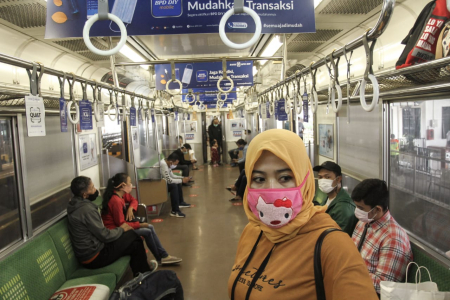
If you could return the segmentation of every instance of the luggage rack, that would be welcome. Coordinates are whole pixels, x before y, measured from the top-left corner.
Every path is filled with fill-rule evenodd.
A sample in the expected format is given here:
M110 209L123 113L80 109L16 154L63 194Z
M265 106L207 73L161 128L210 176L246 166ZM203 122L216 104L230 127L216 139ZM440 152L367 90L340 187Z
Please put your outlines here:
M408 67L398 70L388 70L375 74L378 80L380 91L380 97L385 97L399 96L403 94L419 94L432 93L437 91L450 90L450 57L446 57L441 59ZM319 101L328 101L328 86L322 88L318 91ZM352 91L352 95L358 95L359 83L362 77L351 82ZM367 98L371 98L372 86L368 83L366 87ZM347 95L346 84L341 84L343 95ZM359 100L359 97L352 97L351 100ZM347 100L344 97L344 102Z

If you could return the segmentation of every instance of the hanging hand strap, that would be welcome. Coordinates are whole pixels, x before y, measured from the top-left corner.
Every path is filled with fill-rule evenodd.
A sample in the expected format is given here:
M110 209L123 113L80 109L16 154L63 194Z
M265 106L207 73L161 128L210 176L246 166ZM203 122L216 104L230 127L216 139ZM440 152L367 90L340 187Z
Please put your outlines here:
M41 98L41 80L44 73L44 65L42 64L33 62L33 67L31 72L28 68L27 71L30 81L30 91L31 95L35 96L39 95ZM41 67L38 75L37 68L37 64Z
M63 77L58 77L58 80L60 84L60 98L62 98L63 100L65 93L65 82L67 78L67 76L65 72L64 71Z

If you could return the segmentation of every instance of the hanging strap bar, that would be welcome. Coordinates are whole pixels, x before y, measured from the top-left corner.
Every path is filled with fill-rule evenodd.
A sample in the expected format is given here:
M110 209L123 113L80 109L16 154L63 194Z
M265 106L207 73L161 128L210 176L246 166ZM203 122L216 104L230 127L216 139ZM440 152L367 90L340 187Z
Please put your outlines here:
M72 102L75 99L74 94L74 84L76 80L76 75L73 73L71 73L72 77L72 79L67 78L67 80L69 83L69 98Z
M222 60L222 65L223 75L223 79L225 80L229 79L227 77L227 63L225 58L223 59Z
M176 62L172 61L170 62L171 68L171 80L175 81L176 79L175 63Z
M81 82L80 81L80 86L81 84L83 98L81 99L85 100L89 99L87 97L87 81L83 82L85 83Z
M41 79L44 73L44 67L42 64L33 62L32 72L28 68L27 71L30 81L30 91L31 95L37 96L37 95L41 96L41 92L40 85ZM37 69L37 65L41 66L40 67L40 71L38 75Z
M64 98L65 92L65 83L67 78L67 74L65 72L63 76L64 77L58 77L58 80L60 84L60 98Z
M351 95L350 91L351 87L351 83L350 79L351 73L351 60L353 53L353 51L351 51L349 56L347 56L347 51L346 49L347 45L343 47L344 55L344 56L347 63L347 70L346 74L347 80L347 122L349 125L350 121L350 99Z
M384 0L377 24L368 32L352 41L346 45L346 51L351 51L363 46L363 40L365 36L368 41L372 41L376 40L380 36L381 36L387 27L392 16L395 5L395 0ZM305 68L300 72L304 75L311 73L311 69L317 70L320 67L326 64L326 58L322 58L322 59L312 64L312 68ZM333 53L333 57L337 58L343 55L343 47L337 50ZM290 81L299 76L299 74L294 74L283 81ZM262 92L261 94L269 92L270 88Z
M108 0L98 0L98 20L106 20L110 19L108 17L109 9Z
M234 3L234 13L237 14L244 13L244 0L235 0Z

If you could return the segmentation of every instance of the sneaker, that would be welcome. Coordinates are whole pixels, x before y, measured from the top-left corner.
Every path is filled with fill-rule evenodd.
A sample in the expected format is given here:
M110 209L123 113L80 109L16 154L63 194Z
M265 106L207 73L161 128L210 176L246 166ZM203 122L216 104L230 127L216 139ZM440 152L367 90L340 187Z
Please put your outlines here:
M149 266L151 271L152 272L156 271L158 267L158 264L156 260L151 260L149 261L148 262Z
M191 206L192 205L185 202L183 202L179 204L179 207L182 208L190 208Z
M181 212L173 212L173 210L170 214L171 217L184 218L187 216L183 213Z
M174 256L169 255L168 257L164 258L161 259L161 263L162 265L167 264L174 264L182 262L182 259Z
M237 165L235 163L231 163L230 165L231 167L235 167Z

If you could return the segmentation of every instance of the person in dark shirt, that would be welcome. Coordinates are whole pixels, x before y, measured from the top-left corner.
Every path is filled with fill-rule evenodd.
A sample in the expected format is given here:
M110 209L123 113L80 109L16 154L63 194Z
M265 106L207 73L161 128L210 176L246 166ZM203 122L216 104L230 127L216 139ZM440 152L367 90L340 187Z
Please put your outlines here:
M210 126L208 127L209 143L211 148L214 143L213 140L216 140L218 145L219 156L219 158L222 153L223 135L222 129L219 120L220 119L214 118ZM219 160L219 165L220 163L220 158Z
M73 247L75 256L80 263L86 268L93 269L101 268L109 265L121 257L129 255L131 257L130 266L135 277L139 273L148 272L157 268L157 261L148 261L143 242L137 233L135 233L132 227L125 223L114 229L110 230L104 226L98 207L92 201L96 200L98 196L98 191L95 187L91 179L83 176L79 176L72 180L70 188L74 196L70 201L67 209L69 234Z
M193 164L194 160L186 160L185 158L185 154L188 154L188 151L185 146L182 146L182 147L178 149L171 154L177 157L179 162L177 166L173 169L176 170L181 170L182 172L182 176L185 177L189 177L189 166ZM183 183L183 185L189 186L189 184L187 184ZM193 182L192 178L190 178L190 182Z

